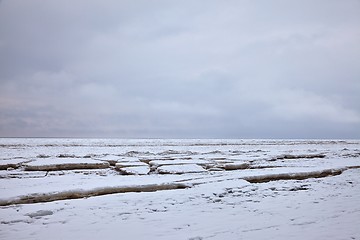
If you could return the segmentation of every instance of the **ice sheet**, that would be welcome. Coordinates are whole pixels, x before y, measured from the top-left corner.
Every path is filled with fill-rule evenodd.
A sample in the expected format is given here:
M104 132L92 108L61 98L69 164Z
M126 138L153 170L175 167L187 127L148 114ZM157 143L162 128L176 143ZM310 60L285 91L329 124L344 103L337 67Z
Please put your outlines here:
M7 239L63 239L77 238L82 239L116 239L120 237L126 239L266 239L360 239L360 204L360 141L354 140L208 140L175 140L153 139L139 140L105 139L0 139L0 166L6 166L0 173L0 208L0 239ZM107 164L104 169L90 169L77 165L81 169L49 171L41 166L64 166L71 164L88 164L95 163ZM120 169L139 174L146 175L123 175ZM30 165L41 167L34 171L24 171ZM165 169L166 175L158 174ZM196 170L202 170L197 173L188 173ZM8 164L14 164L9 169Z

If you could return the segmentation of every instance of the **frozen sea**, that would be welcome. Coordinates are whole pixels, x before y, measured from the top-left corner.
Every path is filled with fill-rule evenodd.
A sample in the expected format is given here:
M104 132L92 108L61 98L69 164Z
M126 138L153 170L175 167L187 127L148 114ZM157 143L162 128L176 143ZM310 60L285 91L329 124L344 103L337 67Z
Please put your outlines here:
M183 239L187 240L214 239L360 239L360 140L277 140L169 139L83 139L29 138L0 138L0 239Z

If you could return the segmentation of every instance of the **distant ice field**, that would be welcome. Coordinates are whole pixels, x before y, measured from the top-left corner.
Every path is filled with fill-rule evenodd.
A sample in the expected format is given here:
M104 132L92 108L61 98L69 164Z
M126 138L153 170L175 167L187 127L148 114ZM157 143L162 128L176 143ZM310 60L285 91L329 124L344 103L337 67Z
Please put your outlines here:
M201 139L77 139L35 138L0 138L0 239L47 239L50 233L54 239L72 238L95 239L105 235L107 239L118 239L120 231L124 239L260 239L272 237L279 239L298 239L302 237L309 239L360 239L360 177L360 140L255 140ZM55 234L61 228L61 234Z

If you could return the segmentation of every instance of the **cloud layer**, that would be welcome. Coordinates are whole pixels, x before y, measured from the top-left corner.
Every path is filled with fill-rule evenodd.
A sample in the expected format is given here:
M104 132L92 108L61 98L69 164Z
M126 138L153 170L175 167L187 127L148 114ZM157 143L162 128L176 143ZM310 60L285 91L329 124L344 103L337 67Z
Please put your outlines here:
M0 136L136 137L199 138L360 138L360 2L356 0L287 1L283 0L267 1L152 1L78 0L74 1L14 0L2 0L0 4Z

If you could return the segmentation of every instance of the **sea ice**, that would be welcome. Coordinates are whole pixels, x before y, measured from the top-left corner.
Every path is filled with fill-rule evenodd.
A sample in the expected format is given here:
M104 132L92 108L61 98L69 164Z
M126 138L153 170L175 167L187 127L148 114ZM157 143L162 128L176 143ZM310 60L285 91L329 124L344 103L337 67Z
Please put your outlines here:
M284 140L168 139L127 140L123 139L0 139L0 166L4 166L0 172L0 239L17 239L44 240L51 236L54 240L67 239L117 239L121 231L121 238L128 239L261 239L270 238L282 240L313 239L358 239L360 235L359 227L360 223L360 179L360 140ZM13 166L17 167L10 172L5 169Z

